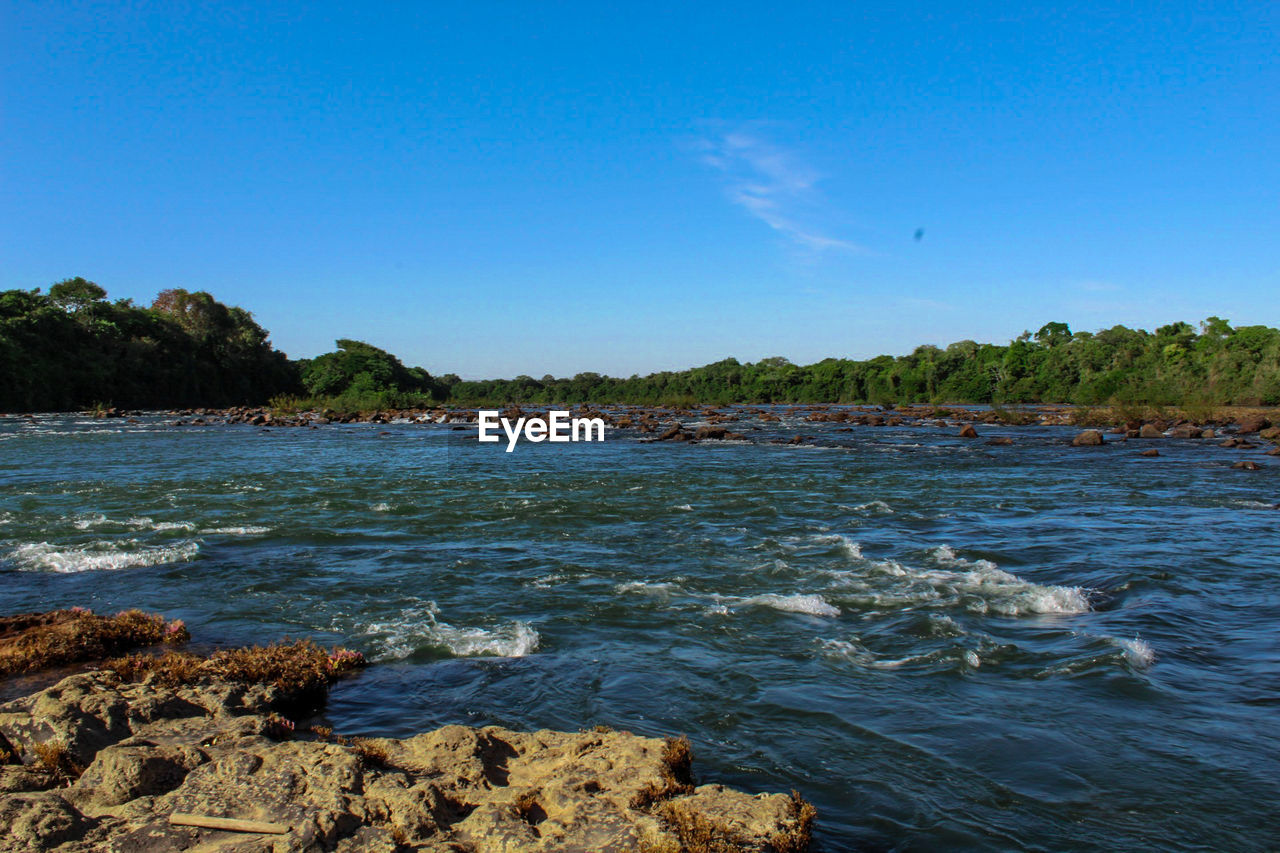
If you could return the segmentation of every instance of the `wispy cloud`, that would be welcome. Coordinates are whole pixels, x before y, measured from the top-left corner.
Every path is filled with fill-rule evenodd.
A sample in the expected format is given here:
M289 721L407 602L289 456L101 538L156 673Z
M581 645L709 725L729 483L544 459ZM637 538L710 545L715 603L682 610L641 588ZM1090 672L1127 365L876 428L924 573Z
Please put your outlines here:
M715 169L723 176L728 199L784 237L795 247L811 253L834 251L859 253L866 250L857 244L831 235L818 222L822 217L823 200L816 186L822 176L793 153L750 131L739 130L700 140L697 146L703 162Z

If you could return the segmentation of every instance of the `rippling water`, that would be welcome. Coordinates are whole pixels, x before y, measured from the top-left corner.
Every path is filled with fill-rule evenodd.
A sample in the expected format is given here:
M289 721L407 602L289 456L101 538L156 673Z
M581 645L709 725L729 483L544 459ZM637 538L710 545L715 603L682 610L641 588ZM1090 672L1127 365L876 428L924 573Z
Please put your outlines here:
M1196 441L1160 441L1160 459L1139 458L1133 443L1073 450L1069 429L982 429L1015 437L1016 447L990 447L933 427L840 430L833 424L761 424L752 444L650 445L617 431L604 444L480 446L447 426L329 426L314 430L168 426L160 417L129 424L72 417L0 418L0 611L83 605L105 610L137 606L185 619L198 640L232 644L306 635L359 648L381 663L334 689L325 715L343 733L400 736L450 722L575 729L602 723L646 734L688 733L702 778L757 791L797 789L819 806L823 850L1271 849L1280 797L1280 541L1276 465L1252 473L1228 468L1241 454ZM815 439L803 447L762 443L800 432Z

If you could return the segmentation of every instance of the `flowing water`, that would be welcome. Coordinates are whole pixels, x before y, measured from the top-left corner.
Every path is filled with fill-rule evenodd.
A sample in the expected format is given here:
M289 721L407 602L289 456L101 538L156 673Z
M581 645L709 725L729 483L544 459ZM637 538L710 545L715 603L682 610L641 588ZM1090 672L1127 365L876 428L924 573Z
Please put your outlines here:
M1134 443L1071 449L1069 428L982 428L1014 437L1015 447L992 447L935 427L841 429L829 424L757 424L752 443L652 444L618 431L602 444L479 445L448 425L357 425L263 430L247 426L180 428L152 416L135 423L49 416L0 419L0 613L85 605L104 612L134 606L185 619L197 640L230 645L306 635L360 649L378 664L334 688L324 715L344 734L403 736L447 723L570 730L604 724L653 736L683 732L693 741L699 778L757 791L799 790L819 807L822 850L1257 850L1274 848L1280 795L1280 540L1276 464L1255 473L1228 468L1243 452L1190 441L1160 441L1160 459L1139 458ZM797 447L764 442L800 432L814 439Z

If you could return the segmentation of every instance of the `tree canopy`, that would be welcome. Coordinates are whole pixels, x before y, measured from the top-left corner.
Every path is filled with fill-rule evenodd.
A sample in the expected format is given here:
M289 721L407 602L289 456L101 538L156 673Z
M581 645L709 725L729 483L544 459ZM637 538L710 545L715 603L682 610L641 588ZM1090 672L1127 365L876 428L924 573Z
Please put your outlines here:
M79 276L53 284L45 294L38 289L0 291L0 410L67 410L103 403L137 408L265 403L275 395L302 395L358 407L416 406L435 403L490 404L610 403L708 405L739 403L1017 403L1280 404L1280 330L1262 325L1235 326L1215 315L1196 326L1180 321L1148 331L1117 326L1093 332L1073 332L1065 322L1050 322L1003 345L963 340L946 346L920 345L906 355L854 360L834 357L801 367L780 356L745 364L731 358L688 370L618 378L587 371L568 378L520 376L510 379L463 381L451 373L438 378L369 343L340 338L333 352L293 362L272 347L266 332L245 309L220 303L208 292L166 288L147 309L125 300L108 301L104 288Z

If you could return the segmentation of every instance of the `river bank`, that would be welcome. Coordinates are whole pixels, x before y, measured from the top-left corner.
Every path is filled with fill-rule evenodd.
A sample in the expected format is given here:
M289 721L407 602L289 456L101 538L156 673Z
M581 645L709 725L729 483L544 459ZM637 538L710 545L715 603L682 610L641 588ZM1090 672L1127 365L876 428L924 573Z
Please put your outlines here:
M0 619L0 657L10 675L80 658L93 668L0 707L0 819L9 829L0 849L18 851L124 851L223 850L452 851L631 850L661 853L684 851L806 851L814 810L796 795L750 795L711 783L695 787L688 741L645 737L602 727L584 732L517 732L498 727L447 726L406 738L346 738L311 720L328 684L363 667L363 658L346 650L323 651L304 643L195 655L170 648L186 640L183 626L135 612L105 618L80 609ZM157 628L165 645L153 653L100 661L98 654L155 642ZM209 827L220 821L242 822L236 831Z

